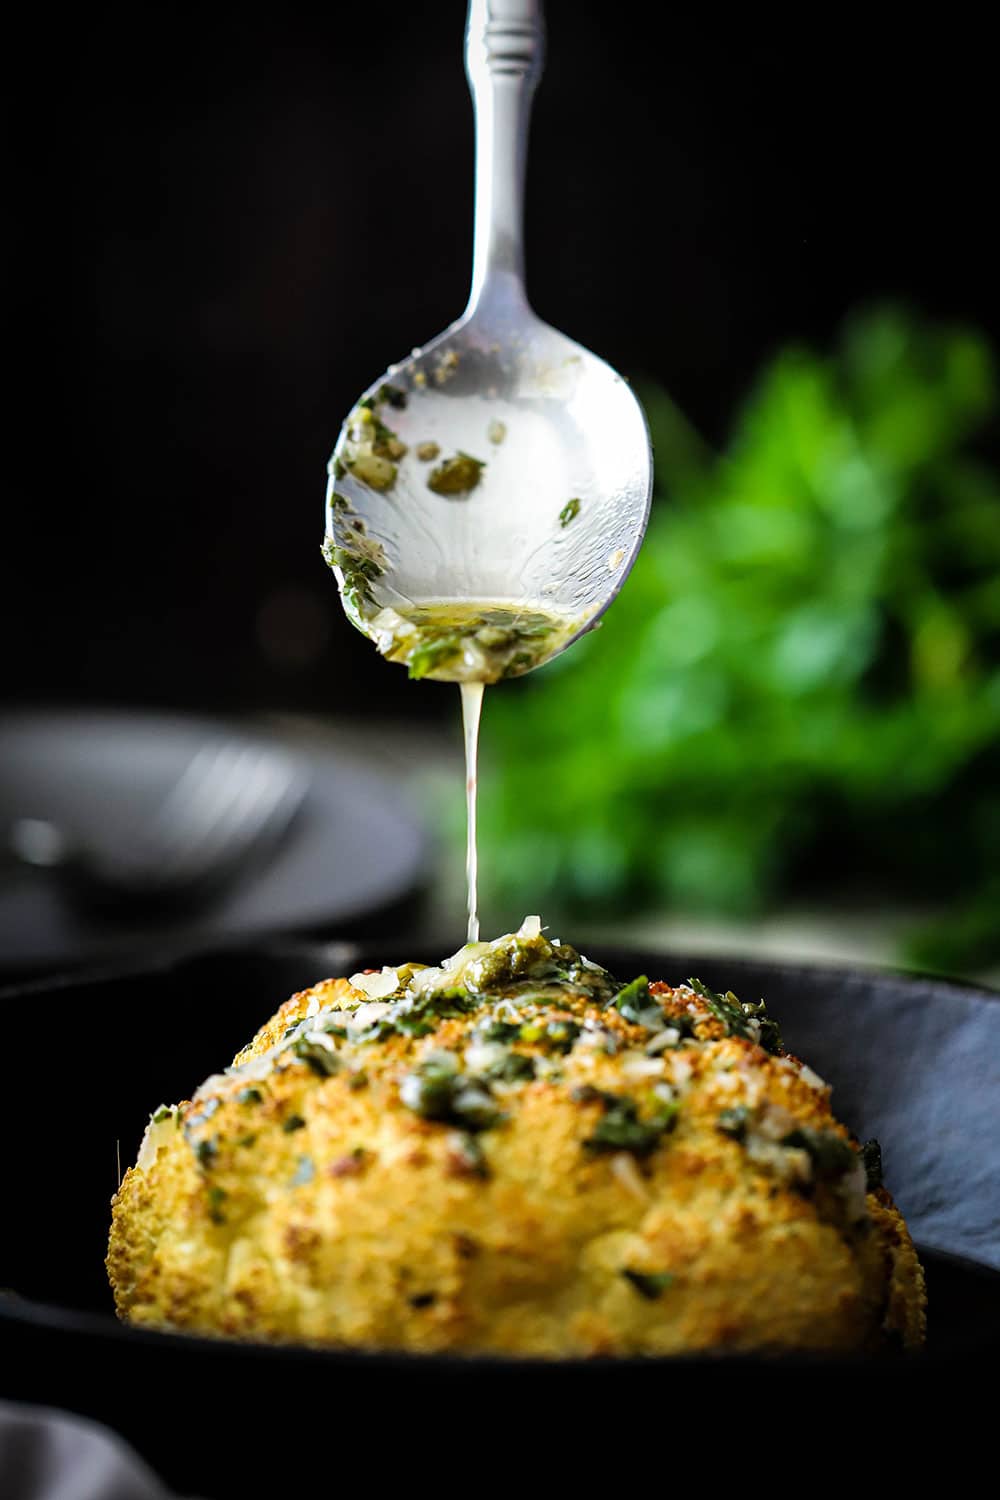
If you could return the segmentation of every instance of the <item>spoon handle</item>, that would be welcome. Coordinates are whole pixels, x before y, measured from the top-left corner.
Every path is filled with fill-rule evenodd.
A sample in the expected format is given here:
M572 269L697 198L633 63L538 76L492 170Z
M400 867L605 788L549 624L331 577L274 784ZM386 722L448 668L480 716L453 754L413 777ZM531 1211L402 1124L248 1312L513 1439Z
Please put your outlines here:
M523 245L523 199L530 111L534 90L543 69L544 35L541 0L470 0L466 33L466 70L473 99L476 125L476 176L473 275L468 310L470 314L485 298L518 307L525 305Z

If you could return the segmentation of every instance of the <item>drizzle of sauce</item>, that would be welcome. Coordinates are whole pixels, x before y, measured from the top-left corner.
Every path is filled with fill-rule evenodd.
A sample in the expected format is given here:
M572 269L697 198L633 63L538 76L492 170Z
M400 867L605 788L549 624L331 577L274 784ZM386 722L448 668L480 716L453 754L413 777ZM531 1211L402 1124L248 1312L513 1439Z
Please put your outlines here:
M358 405L345 427L346 439L331 463L328 499L329 531L323 546L324 557L336 575L345 611L353 624L373 641L382 656L407 667L409 676L458 683L461 691L466 765L467 847L466 861L468 942L478 942L477 775L478 737L484 686L526 673L556 655L587 624L587 615L573 619L536 604L509 600L445 600L412 602L391 590L392 603L382 602L389 565L384 546L374 538L346 495L336 489L336 480L348 470L377 491L392 488L398 460L408 450L374 413L375 400ZM384 386L377 399L400 405L399 394ZM575 499L559 515L563 527L580 507ZM497 430L490 439L500 443L505 432Z
M461 692L465 755L467 826L466 863L468 943L479 941L477 830L478 736L485 685L525 673L557 653L579 627L579 623L548 611L500 601L447 601L373 609L371 601L363 601L355 619L387 659L405 665L413 678L427 677L457 683Z
M466 775L467 837L466 871L468 924L467 929L467 942L472 943L479 941L479 926L477 880L477 830L476 825L477 795L478 736L484 689L483 682L463 682L460 686L464 734Z

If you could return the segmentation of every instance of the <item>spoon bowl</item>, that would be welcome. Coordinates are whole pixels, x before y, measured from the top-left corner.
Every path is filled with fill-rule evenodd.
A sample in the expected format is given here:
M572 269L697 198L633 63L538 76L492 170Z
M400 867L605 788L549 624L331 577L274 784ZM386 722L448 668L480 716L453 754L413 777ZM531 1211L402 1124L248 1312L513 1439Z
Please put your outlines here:
M594 624L622 587L646 531L652 487L652 453L644 413L626 381L601 359L541 320L530 308L523 287L521 243L522 196L530 97L541 70L542 22L536 0L471 0L465 53L477 123L476 231L472 295L463 317L370 385L345 421L329 467L326 556L335 569L348 615L386 650L385 621L426 605L503 605L513 613L534 610L561 622L523 670L550 658Z

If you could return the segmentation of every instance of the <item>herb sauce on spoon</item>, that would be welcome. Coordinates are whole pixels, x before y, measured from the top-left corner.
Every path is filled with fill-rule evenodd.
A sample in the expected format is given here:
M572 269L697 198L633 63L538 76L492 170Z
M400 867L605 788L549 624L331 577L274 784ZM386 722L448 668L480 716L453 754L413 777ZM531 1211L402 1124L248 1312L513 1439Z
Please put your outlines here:
M346 614L387 659L406 665L411 677L457 682L462 688L467 767L469 934L476 936L476 745L484 686L534 670L595 625L622 587L645 533L652 490L652 452L643 410L621 375L590 351L536 317L523 285L522 214L530 104L543 62L541 0L469 0L465 61L476 114L476 208L472 286L465 314L370 385L345 420L328 467L325 556L337 578Z

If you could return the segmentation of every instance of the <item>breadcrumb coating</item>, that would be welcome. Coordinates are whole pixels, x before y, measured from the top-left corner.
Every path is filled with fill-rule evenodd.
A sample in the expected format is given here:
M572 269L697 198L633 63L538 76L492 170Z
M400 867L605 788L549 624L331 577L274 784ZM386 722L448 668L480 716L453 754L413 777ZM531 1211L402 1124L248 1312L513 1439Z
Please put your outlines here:
M223 1074L212 1075L188 1102L158 1110L115 1198L107 1266L119 1316L134 1324L232 1337L382 1349L483 1352L523 1356L666 1355L695 1351L915 1349L924 1337L924 1277L905 1224L879 1179L876 1147L862 1148L831 1112L829 1086L783 1049L767 1012L696 985L636 982L624 988L564 945L549 943L530 918L519 933L463 951L438 971L414 967L324 981L288 999Z

